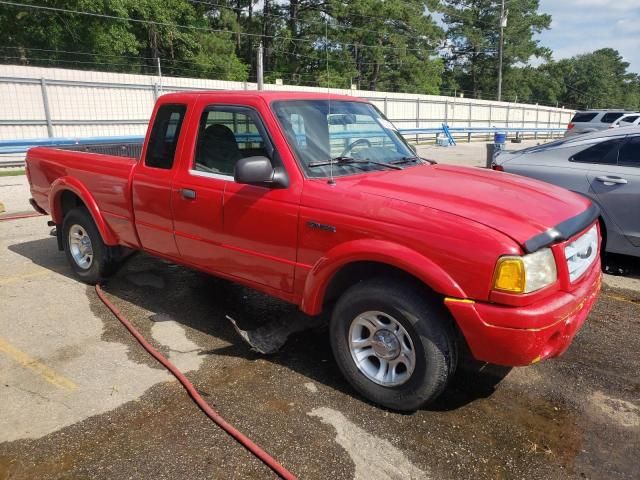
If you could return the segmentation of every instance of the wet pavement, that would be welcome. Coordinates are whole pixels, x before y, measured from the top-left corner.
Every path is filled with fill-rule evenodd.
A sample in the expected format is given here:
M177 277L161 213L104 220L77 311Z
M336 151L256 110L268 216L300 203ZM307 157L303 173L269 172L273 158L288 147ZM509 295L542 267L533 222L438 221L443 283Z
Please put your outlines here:
M312 479L489 478L638 478L640 445L640 292L606 288L588 321L564 357L521 369L496 369L483 373L459 372L453 384L433 406L410 415L389 412L364 402L342 379L331 355L324 323L305 319L294 308L241 287L143 255L137 255L104 287L108 295L145 336L182 368L210 404L300 477ZM55 400L86 411L73 422L44 434L25 435L0 444L0 478L272 478L271 472L213 424L198 409L180 387L143 350L98 299L92 288L73 282L52 237L23 241L12 239L4 256L51 271L51 277L19 281L42 282L44 290L62 284L70 305L78 295L103 328L94 342L119 348L101 350L106 355L122 354L124 375L116 376L102 365L104 358L95 358L74 375L66 374L79 388L59 394ZM306 320L310 329L293 334L278 353L264 356L250 350L225 316L235 318L240 329L251 330L276 322ZM130 387L127 371L138 385L141 367L152 379L139 395L93 414L91 403L103 404L105 396L119 396ZM34 391L15 413L41 421L39 410L56 412L45 389ZM65 347L38 358L52 359L57 372L75 372L64 367L83 354ZM84 377L105 381L75 406L72 399L89 383ZM55 335L65 336L67 328L82 329L82 318L71 321L62 315ZM17 378L5 377L9 365L1 364L5 391L15 389ZM29 219L28 233L41 227L41 219ZM11 337L11 328L4 324L0 337ZM75 348L90 348L82 342Z
M365 402L342 378L331 354L326 325L321 319L306 318L293 307L244 288L144 255L136 255L103 287L109 297L154 346L184 371L209 404L296 474L305 479L431 479L464 478L491 479L640 478L640 262L631 262L626 277L607 277L601 297L567 353L561 358L518 369L489 368L479 373L459 370L452 385L433 406L409 415L390 412ZM93 289L75 280L43 217L0 223L0 479L117 478L259 479L276 477L272 472L204 416L176 381L150 357L99 300ZM227 318L232 317L241 331L271 333L271 344L291 333L279 352L265 356L250 349ZM2 196L13 213L26 210L23 193Z

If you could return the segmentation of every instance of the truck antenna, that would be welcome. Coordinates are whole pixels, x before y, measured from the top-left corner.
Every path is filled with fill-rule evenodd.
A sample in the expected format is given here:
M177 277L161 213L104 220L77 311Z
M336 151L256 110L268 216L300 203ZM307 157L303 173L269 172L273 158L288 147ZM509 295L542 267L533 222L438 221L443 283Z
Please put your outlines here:
M329 76L329 61L328 38L328 20L325 16L325 46L326 68L326 76L328 99L327 129L328 134L329 161L329 179L328 184L335 185L335 180L333 176L333 162L331 158L331 147L330 126L329 117L331 114L331 104Z

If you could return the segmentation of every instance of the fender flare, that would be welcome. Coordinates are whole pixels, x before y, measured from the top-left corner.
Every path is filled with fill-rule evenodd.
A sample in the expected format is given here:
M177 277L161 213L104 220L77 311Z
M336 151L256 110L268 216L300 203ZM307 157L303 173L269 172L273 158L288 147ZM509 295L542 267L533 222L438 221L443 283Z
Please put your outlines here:
M72 177L67 176L56 179L52 184L49 195L50 210L52 218L57 225L62 224L63 220L61 198L64 191L71 191L79 197L87 208L92 217L105 244L113 246L118 245L118 238L114 233L106 222L94 198L87 188L78 180Z
M422 254L408 247L388 241L372 239L361 239L343 243L333 248L314 265L306 278L301 305L301 309L305 314L316 315L321 312L327 288L336 273L343 267L349 264L362 261L374 262L388 265L399 269L417 278L436 292L443 295L459 298L467 298L461 287L439 266Z

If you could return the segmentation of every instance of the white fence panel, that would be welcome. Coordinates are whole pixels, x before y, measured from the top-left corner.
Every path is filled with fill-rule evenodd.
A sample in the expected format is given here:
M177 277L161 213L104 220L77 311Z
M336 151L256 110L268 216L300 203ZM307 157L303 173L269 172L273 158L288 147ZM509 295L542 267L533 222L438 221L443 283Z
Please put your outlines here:
M258 86L253 83L184 78L150 76L23 66L0 65L0 140L27 139L35 138L140 135L144 133L156 98L159 94L189 90L255 90ZM442 96L423 95L357 90L329 89L333 93L369 98L399 128L433 128L445 123L452 127L565 127L574 112L566 109ZM311 91L326 92L327 88L265 84L265 90Z

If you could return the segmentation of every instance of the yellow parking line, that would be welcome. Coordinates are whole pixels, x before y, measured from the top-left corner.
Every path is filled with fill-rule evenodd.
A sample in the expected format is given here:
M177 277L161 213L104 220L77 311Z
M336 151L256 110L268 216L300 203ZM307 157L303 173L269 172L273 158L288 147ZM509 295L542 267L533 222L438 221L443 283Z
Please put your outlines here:
M4 285L17 282L17 281L34 278L45 276L55 272L51 270L47 269L43 269L37 271L14 275L2 278L0 278L0 285Z
M43 379L59 388L73 390L78 387L74 382L59 374L49 367L38 360L31 357L15 347L2 337L0 337L0 352L4 353L10 358L25 368L27 368L40 375Z

